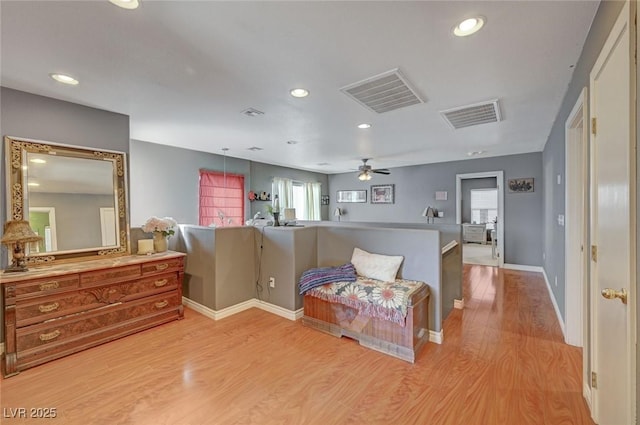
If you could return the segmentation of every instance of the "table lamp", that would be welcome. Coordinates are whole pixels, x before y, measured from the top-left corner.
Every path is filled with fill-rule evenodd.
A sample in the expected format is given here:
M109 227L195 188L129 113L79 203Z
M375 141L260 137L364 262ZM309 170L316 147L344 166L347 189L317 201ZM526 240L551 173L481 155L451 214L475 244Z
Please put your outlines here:
M334 216L338 218L338 221L340 221L342 214L343 216L343 212L338 206L334 211Z
M424 210L422 215L427 218L427 223L432 222L430 223L434 223L434 219L438 216L438 213L436 209L431 207L432 206L429 206Z
M7 245L8 249L12 250L12 263L5 271L5 273L16 272L23 272L28 270L25 259L25 243L34 242L42 240L42 237L33 232L27 220L12 220L5 223L3 236L0 242Z

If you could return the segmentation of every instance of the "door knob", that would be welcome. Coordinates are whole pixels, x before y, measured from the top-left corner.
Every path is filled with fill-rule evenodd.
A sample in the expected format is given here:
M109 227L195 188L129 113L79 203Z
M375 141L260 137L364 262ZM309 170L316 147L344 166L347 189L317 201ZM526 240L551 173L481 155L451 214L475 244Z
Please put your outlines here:
M627 292L625 288L622 288L622 289L618 291L608 288L601 290L601 294L604 298L609 299L613 299L618 298L622 301L623 305L627 303Z

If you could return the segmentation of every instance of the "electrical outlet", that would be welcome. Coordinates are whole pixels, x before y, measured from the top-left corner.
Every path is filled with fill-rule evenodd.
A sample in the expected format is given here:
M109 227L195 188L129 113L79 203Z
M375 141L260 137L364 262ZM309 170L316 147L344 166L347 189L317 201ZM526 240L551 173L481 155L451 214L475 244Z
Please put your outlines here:
M558 284L558 279L556 275L555 277L555 281L554 282L556 287Z
M542 254L542 257L544 261L546 259L546 255L544 251Z
M270 277L269 280L269 284L270 288L275 288L275 279L274 277Z

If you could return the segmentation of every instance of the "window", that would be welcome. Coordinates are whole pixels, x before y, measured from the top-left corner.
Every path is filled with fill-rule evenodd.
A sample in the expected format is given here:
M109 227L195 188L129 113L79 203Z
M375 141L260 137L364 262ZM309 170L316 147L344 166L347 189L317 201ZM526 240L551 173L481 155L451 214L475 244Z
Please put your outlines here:
M277 177L273 179L272 190L273 195L278 195L281 209L288 208L295 208L296 212L296 218L302 220L321 220L320 207L321 199L321 184L316 182L310 182L306 183Z
M244 219L244 176L242 175L224 173L212 171L200 170L199 205L199 221L200 225L207 226L214 224L219 227L243 225Z
M470 191L471 222L480 224L487 223L487 229L491 230L494 229L494 224L497 217L497 196L498 194L497 189L474 189Z

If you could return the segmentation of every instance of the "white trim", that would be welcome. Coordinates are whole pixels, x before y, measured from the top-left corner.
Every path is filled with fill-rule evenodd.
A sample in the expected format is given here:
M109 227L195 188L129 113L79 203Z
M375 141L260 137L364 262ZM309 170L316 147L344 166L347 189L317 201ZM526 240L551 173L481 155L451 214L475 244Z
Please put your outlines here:
M226 308L217 311L203 305L183 296L183 304L203 315L214 320L219 320L252 308L257 308L293 321L300 319L303 315L303 309L292 311L273 304L268 303L254 298Z
M586 227L588 219L587 192L588 170L588 127L587 88L584 87L565 123L565 226L564 230L565 236L565 293L572 295L565 298L566 334L565 342L571 345L583 347L583 337L587 329L583 322L584 312L586 308L585 295L588 278L587 273L587 234Z
M501 171L480 172L476 173L456 174L456 224L462 224L462 204L462 180L469 179L480 178L495 177L498 190L498 217L497 234L498 242L497 247L499 255L498 258L498 267L504 267L504 227L505 222L504 203L504 172L500 170Z
M542 272L549 294L550 298L552 302L563 336L566 341L566 336L565 325L563 320L557 303L547 276L546 271L542 268Z
M442 344L444 340L444 330L442 330L438 332L431 330L429 330L429 341L432 342L439 344Z
M255 304L254 306L260 309L287 319L293 321L294 321L302 317L303 313L303 309L292 311L284 308L261 300L253 299Z
M590 413L592 410L592 398L591 389L588 382L584 381L586 382L583 382L583 396L588 406Z
M505 269L517 270L522 271L528 271L533 272L544 273L544 271L543 267L539 266L522 265L516 264L505 263L504 266ZM545 278L546 280L546 275Z
M454 299L454 308L457 309L464 309L464 299Z

